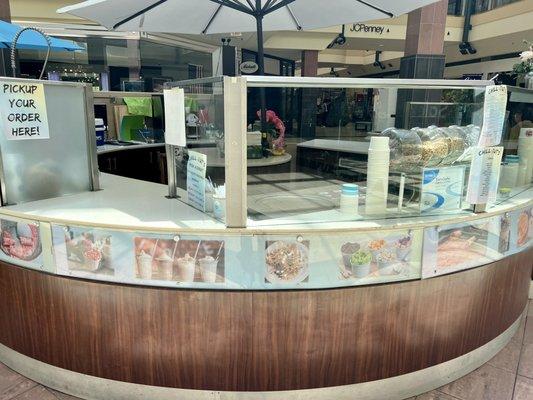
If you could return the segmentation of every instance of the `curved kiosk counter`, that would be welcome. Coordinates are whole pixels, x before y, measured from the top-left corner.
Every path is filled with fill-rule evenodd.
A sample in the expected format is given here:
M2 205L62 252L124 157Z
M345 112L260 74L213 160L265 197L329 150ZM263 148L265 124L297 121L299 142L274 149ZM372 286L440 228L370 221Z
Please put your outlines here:
M8 202L0 210L1 235L0 268L0 361L24 375L54 389L87 399L289 399L293 398L332 399L400 399L426 392L467 374L490 359L509 342L517 330L528 302L533 252L533 190L527 185L478 214L468 210L391 217L348 218L337 210L322 210L273 218L256 218L265 201L249 183L264 176L248 176L248 185L235 182L231 161L226 160L226 204L222 220L191 206L195 188L175 188L178 198L169 198L167 186L109 174L94 174L96 150L88 135L88 187L76 190L58 185L54 194L6 187L2 197ZM57 90L80 91L80 99L91 100L85 86L45 84L44 91ZM315 171L301 170L289 193L293 196L308 176L315 177L311 186L320 185ZM238 135L230 133L230 116L225 114L226 158L236 157L227 148ZM51 137L62 133L53 130L54 109L47 103ZM291 178L276 175L275 188ZM291 205L287 192L279 201ZM90 106L83 119L90 121ZM244 164L240 177L248 175Z

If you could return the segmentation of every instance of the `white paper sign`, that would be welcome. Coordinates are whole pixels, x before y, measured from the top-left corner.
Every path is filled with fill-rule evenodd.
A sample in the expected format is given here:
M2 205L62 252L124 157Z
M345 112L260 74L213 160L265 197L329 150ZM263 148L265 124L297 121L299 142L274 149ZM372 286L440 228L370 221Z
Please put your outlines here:
M474 149L471 163L467 194L467 201L473 204L482 204L491 203L496 200L500 169L500 165L504 150L504 147L493 147L483 148L479 147Z
M9 140L20 140L43 139L49 138L49 128L46 107L44 88L42 84L12 82L2 82L0 85L0 104L1 126L5 136Z
M482 147L486 147L498 145L501 141L506 113L507 101L507 86L501 85L486 86L484 104L483 124L478 146Z
M165 140L166 144L185 147L186 143L185 116L185 108L184 93L183 89L177 88L168 90L164 90L164 100L165 122Z
M189 159L187 165L187 184L188 202L191 206L205 212L205 182L207 163L207 155L193 151L188 151Z

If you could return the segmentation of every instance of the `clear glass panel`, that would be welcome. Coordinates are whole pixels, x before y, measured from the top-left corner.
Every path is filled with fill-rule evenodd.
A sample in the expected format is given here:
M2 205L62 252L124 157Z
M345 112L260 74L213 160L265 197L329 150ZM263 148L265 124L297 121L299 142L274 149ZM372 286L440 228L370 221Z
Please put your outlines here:
M183 87L185 94L186 141L186 147L179 147L175 148L176 182L179 196L182 201L190 204L187 193L191 186L188 182L188 168L192 153L197 158L205 157L206 166L205 171L205 179L201 184L205 186L204 211L218 219L223 221L225 217L225 146L224 123L224 98L223 83L221 79L208 79L206 84L203 80L167 84L167 87Z
M508 87L508 96L507 111L503 134L503 143L505 147L505 156L500 175L499 192L497 204L504 202L528 189L531 185L533 177L533 90L524 89L513 87ZM513 162L513 157L518 162Z
M325 222L330 223L363 219L401 218L422 215L469 212L469 205L464 201L472 147L477 144L483 117L484 88L465 87L444 89L423 88L419 89L373 88L344 88L324 83L324 87L303 88L287 87L248 87L248 213L251 225L259 225ZM266 102L265 125L262 129L260 115L262 91ZM434 196L436 190L446 193L444 199ZM449 182L450 187L435 187L442 184Z

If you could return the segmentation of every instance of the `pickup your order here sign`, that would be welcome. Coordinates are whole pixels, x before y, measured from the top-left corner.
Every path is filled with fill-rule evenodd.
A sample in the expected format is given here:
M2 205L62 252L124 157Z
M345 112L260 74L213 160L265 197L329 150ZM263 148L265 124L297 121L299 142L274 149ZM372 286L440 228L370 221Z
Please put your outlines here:
M44 88L43 84L12 82L5 82L0 82L0 125L7 140L18 140L45 139L49 138L49 128L46 107Z

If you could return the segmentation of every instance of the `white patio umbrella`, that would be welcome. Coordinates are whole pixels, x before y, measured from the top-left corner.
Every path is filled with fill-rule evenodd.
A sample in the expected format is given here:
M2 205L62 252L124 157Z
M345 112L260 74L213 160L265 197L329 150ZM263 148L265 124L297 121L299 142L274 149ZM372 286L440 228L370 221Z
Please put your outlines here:
M258 55L257 60L259 74L264 75L264 62L263 31L296 30L314 29L347 23L353 23L400 15L438 0L88 0L83 2L59 9L58 13L66 13L97 22L111 30L195 34L210 34L234 32L257 32ZM261 125L264 132L266 118L264 89L261 89Z
M208 34L238 32L257 32L259 73L264 74L263 31L296 30L314 29L347 23L353 23L400 15L438 0L251 0L89 0L59 9L58 13L67 13L97 22L111 30L193 34Z

